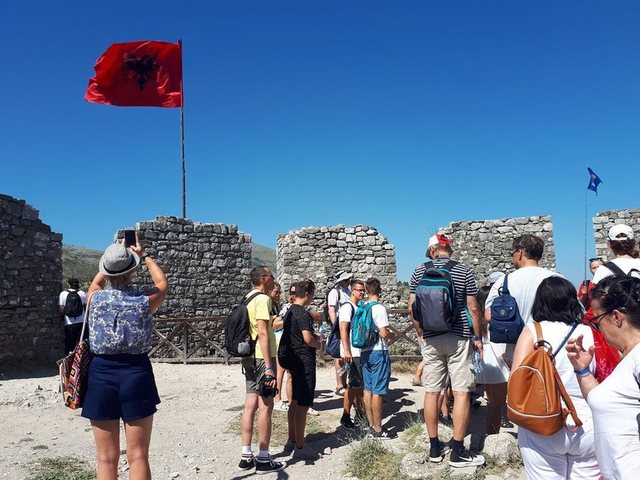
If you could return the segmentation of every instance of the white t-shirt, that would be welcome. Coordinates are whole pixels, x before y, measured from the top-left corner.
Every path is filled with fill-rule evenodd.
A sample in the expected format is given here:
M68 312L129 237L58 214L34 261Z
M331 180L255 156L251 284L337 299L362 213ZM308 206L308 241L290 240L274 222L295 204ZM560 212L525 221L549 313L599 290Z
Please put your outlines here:
M624 257L612 259L612 262L627 274L631 269L636 269L640 271L640 259L629 258ZM605 278L615 274L605 266L601 264L596 270L594 274L592 282L596 284Z
M344 289L339 286L335 286L329 293L327 299L327 306L333 306L339 309L343 305L349 301L351 293L349 289Z
M383 304L377 303L371 307L372 318L378 330L383 327L389 327L390 325L387 312ZM381 337L379 337L378 342L374 346L362 348L361 351L375 350L384 351L388 350L387 342Z
M514 297L517 303L520 314L525 324L529 323L534 320L531 315L531 311L537 290L540 284L545 278L556 275L562 278L562 275L556 273L538 266L527 266L518 269L513 272L508 274L508 287L510 295ZM490 291L485 304L485 309L490 308L494 300L498 297L499 289L502 287L505 277L502 277L493 285Z
M77 317L69 317L65 315L65 325L69 325L77 323L82 323L84 320L84 314ZM67 296L70 290L75 290L70 288L69 290L65 290L60 293L58 305L64 307L66 303ZM82 300L82 304L86 307L86 294L81 290L77 290L78 294Z
M634 347L621 361L612 372L601 384L590 391L587 400L593 414L594 424L596 453L603 477L607 479L635 479L640 475L640 441L639 437L640 391L640 344Z
M338 313L338 320L340 323L345 322L350 324L354 313L357 308L350 300L339 308ZM349 340L348 340L352 357L360 357L360 349L351 345L351 325L349 325ZM344 350L341 341L340 348L340 355L344 357Z
M570 331L573 325L568 325L562 322L542 321L541 323L543 339L551 345L554 353L558 352L555 357L555 365L564 386L567 392L574 404L578 416L585 426L591 424L591 411L586 401L583 396L575 374L574 368L568 358L565 347L559 348L561 344ZM587 350L594 344L593 335L590 327L580 323L569 337L574 339L583 334L583 347ZM537 337L535 330L535 324L532 322L525 326L530 330L533 340L534 344ZM590 367L591 373L595 372L595 357L591 363ZM573 421L570 415L567 419L567 425L573 425Z

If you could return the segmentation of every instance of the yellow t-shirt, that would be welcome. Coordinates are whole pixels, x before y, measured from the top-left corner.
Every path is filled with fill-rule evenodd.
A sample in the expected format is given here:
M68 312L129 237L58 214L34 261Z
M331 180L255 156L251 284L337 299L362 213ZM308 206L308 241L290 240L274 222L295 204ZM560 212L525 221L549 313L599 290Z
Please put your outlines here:
M250 334L253 339L256 339L255 354L255 359L263 359L264 357L259 341L257 341L258 334L257 321L267 321L267 329L269 341L270 357L272 358L276 357L276 338L272 327L273 319L271 314L272 310L272 300L268 295L262 294L252 299L247 305L250 322ZM245 296L247 298L259 290L254 290Z

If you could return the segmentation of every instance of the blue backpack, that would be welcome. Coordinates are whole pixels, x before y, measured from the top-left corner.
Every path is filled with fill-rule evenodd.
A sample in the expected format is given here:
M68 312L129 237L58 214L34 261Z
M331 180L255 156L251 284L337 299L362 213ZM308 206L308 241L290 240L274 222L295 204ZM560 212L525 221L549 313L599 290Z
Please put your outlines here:
M351 346L358 348L363 348L372 347L379 341L379 332L372 317L372 307L379 303L373 300L372 302L366 303L361 302L356 310L351 323Z
M340 351L341 341L339 325L339 320L337 317L336 320L332 327L331 331L327 339L326 347L326 351L331 357L336 358L341 358ZM353 306L349 303L349 304L353 310Z
M524 322L520 314L518 306L514 297L510 295L508 288L508 275L505 275L503 285L499 290L499 295L493 302L490 309L491 313L491 320L489 325L490 337L490 342L497 343L513 344L517 343L518 338L524 327Z
M453 267L457 262L450 260L441 267L437 267L431 262L425 263L426 269L415 290L415 300L413 306L413 314L424 332L443 333L451 331L453 321L455 317L456 303L454 284L450 272Z

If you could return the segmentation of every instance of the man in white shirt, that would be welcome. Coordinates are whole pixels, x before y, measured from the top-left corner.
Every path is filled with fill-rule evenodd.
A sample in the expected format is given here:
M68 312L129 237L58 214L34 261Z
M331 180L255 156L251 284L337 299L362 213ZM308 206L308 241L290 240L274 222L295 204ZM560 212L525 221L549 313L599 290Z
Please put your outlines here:
M335 286L328 292L326 306L328 319L333 326L337 320L338 316L338 312L341 306L348 302L351 294L349 287L349 283L353 275L343 270L337 272L335 277L336 281ZM335 393L339 395L345 394L346 386L346 375L338 375L337 373L343 365L342 359L335 359L336 383L336 388Z
M608 236L608 245L616 257L611 261L614 270L617 266L626 276L633 270L638 270L638 275L640 275L640 261L636 247L635 237L633 229L629 226L624 224L616 224L609 229ZM612 271L612 266L606 263L598 267L594 274L592 282L595 284L599 283L602 279L620 273Z
M541 238L531 234L525 234L513 240L512 261L516 270L508 275L508 288L510 295L515 298L521 317L526 324L532 321L531 311L537 290L542 280L553 275L562 276L550 270L543 268L538 265L544 251L544 242ZM493 302L499 295L499 290L504 285L504 275L493 284L486 301L484 314L487 321L491 321L491 306Z
M347 391L344 396L343 405L343 414L340 421L341 425L346 428L351 429L356 427L350 417L351 408L354 407L356 411L356 417L364 418L363 397L363 388L360 357L360 349L356 348L351 345L351 322L359 302L363 300L365 295L365 289L364 282L353 278L350 283L351 294L348 302L341 306L338 312L338 317L340 332L341 343L340 352L342 361L350 365L348 373Z
M68 278L68 288L60 293L58 303L60 312L64 317L65 353L73 351L80 339L84 317L84 311L86 307L86 297L85 292L79 289L79 280L75 278ZM68 307L66 302L71 291L74 298L76 294L80 298L70 299ZM88 330L86 330L85 337L88 335ZM67 312L70 315L65 314L65 308ZM74 305L76 305L74 312Z
M370 433L374 438L383 439L391 438L391 433L382 427L383 398L387 393L391 375L391 367L387 344L387 340L391 340L395 336L395 332L391 329L386 309L379 301L381 290L380 281L376 278L371 278L366 281L365 286L367 297L366 305L374 303L371 307L371 316L379 335L378 341L373 346L361 348L361 359L364 388L364 401L366 413L369 424L374 431Z

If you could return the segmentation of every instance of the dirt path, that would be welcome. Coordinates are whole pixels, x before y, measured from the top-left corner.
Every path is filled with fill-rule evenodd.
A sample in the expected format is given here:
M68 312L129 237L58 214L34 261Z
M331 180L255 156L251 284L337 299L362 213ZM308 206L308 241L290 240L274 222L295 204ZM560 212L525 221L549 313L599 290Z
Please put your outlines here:
M238 424L244 398L244 382L239 366L153 364L162 401L155 419L150 461L155 479L240 479L253 476L237 470L240 446ZM28 468L42 458L68 456L78 457L95 467L93 437L88 420L63 406L57 391L57 376L48 374L40 377L0 380L0 479L24 479ZM329 446L331 453L313 464L289 461L287 469L279 474L264 475L265 479L300 479L311 480L341 477L347 472L345 464L352 440L338 426L342 398L333 394L334 378L331 369L322 368L318 370L317 400L315 406L321 415L310 420L309 443L321 452ZM391 386L392 391L385 408L387 427L400 432L414 419L417 411L422 405L423 391L410 385L411 376L407 374L394 375ZM285 415L277 412L272 454L282 455ZM121 456L121 478L128 479L125 456ZM401 442L401 438L388 441L390 445ZM121 450L126 448L121 437Z

